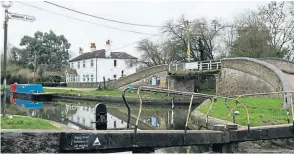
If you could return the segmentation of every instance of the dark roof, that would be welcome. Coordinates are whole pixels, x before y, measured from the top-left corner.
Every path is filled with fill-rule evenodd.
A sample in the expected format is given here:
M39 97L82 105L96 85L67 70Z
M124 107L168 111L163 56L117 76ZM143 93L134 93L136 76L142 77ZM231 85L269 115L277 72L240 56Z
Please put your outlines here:
M137 59L137 58L124 52L111 52L111 58L122 59Z
M98 50L91 52L87 52L80 55L68 61L71 62L78 61L87 59L96 58L106 58L105 55L105 49L100 49L102 50ZM124 52L111 52L111 57L109 58L122 59L137 59L137 58L128 54Z
M69 74L77 74L77 73L76 69L69 68L65 71Z

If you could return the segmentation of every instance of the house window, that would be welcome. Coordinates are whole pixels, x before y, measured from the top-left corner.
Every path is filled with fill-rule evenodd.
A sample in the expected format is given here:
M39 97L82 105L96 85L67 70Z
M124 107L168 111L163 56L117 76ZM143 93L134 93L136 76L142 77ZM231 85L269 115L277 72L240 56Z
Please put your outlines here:
M118 66L117 65L117 60L114 60L114 67Z
M74 63L71 63L71 68L74 68Z
M92 59L91 61L91 67L95 66L94 65L94 61Z
M80 75L78 75L77 78L77 82L81 81L80 80Z
M76 76L70 76L70 81L73 82L74 82L74 77Z
M80 62L78 62L78 68L80 68Z
M85 124L85 118L83 116L82 122L84 126Z
M87 66L86 65L84 60L83 63L83 67Z
M130 67L134 66L133 65L131 61L130 63Z
M86 75L83 75L83 82L87 81L86 80Z
M91 74L91 82L94 82L94 76L95 75Z
M116 79L116 75L113 75L113 78Z

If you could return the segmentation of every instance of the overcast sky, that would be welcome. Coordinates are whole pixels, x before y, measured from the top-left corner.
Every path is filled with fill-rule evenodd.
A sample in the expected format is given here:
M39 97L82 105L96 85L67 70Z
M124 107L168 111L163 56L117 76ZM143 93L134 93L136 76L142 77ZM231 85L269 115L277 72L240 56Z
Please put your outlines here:
M190 20L197 18L219 18L225 21L232 21L234 17L247 9L255 9L260 5L267 3L266 1L216 1L131 1L53 1L54 3L90 14L120 21L140 24L161 25L166 21L172 19L176 19L184 15ZM73 57L78 55L78 48L82 47L86 53L90 51L90 42L95 42L98 49L105 48L105 41L109 38L112 42L112 50L126 45L131 44L144 38L150 37L150 35L137 34L111 29L96 25L71 19L58 15L40 10L15 2L9 10L9 12L36 16L36 22L26 22L18 20L9 20L8 42L18 47L21 39L25 35L33 36L34 32L38 31L47 32L52 29L58 35L63 34L71 44L71 53ZM107 26L147 33L155 34L160 32L160 29L156 28L132 26L110 22L74 13L40 1L21 1L21 2L57 13ZM113 51L120 52L126 52L135 56L139 57L140 54L135 50L136 44L135 44ZM0 14L1 18L1 35L0 42L1 52L3 52L3 31L2 24L4 20L4 10L1 6ZM160 37L153 37L152 40L160 40Z

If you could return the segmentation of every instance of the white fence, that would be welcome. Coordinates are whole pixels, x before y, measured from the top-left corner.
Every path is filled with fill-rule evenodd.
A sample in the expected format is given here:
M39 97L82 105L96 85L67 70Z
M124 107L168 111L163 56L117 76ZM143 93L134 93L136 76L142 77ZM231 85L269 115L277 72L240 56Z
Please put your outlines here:
M187 70L194 71L192 70L197 71L214 70L217 70L221 68L221 62L219 61L199 61L195 62L186 63L174 64L170 64L169 67L169 71L185 71Z

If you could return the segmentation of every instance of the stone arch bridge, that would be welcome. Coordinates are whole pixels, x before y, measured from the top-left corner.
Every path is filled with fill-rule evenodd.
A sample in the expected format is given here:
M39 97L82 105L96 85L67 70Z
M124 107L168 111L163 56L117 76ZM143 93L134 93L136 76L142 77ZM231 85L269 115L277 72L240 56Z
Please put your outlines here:
M294 90L294 62L277 58L264 58L258 59L241 57L239 58L227 58L216 61L203 61L179 64L167 65L160 65L147 68L136 73L119 79L110 83L108 86L111 89L125 89L130 84L135 87L144 86L150 86L150 83L144 82L154 76L160 76L160 78L164 80L163 88L174 90L187 91L195 91L194 87L191 87L193 80L193 78L200 74L208 76L214 76L216 81L216 91L217 95L225 96L229 96L242 94L266 92L281 91L289 91Z

